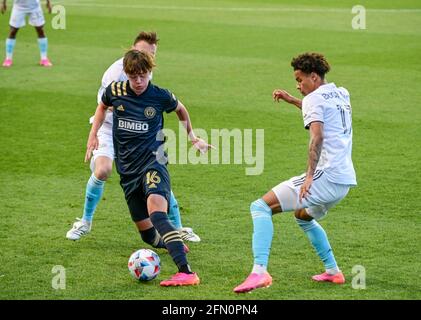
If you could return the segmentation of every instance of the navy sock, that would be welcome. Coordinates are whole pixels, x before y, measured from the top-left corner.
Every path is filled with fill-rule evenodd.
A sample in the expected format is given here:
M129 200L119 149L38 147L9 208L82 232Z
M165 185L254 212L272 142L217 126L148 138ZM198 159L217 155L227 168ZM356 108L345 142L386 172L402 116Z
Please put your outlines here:
M166 248L165 244L161 237L159 235L154 227L150 227L152 228L146 230L140 231L139 232L143 241L151 245L152 247L157 248Z
M190 273L186 271L186 265L189 270L188 262L184 250L184 245L180 235L178 231L174 227L169 220L167 214L164 212L156 211L152 213L151 212L150 217L151 221L155 228L163 239L169 253L176 264L180 272Z

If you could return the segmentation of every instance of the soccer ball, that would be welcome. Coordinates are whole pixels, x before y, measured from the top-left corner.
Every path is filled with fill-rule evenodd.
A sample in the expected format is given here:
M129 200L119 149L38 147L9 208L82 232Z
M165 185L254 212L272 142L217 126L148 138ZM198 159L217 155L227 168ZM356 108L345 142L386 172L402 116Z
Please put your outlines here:
M160 259L158 255L152 250L148 249L140 249L132 254L129 259L128 264L128 268L132 276L136 279L142 281L147 281L151 280L155 278L159 275L161 269L160 264Z

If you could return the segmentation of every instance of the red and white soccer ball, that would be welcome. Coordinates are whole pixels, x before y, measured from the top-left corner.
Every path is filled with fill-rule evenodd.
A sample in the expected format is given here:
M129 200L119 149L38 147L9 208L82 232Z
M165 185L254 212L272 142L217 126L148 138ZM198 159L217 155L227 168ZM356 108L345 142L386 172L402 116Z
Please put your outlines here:
M142 281L147 281L151 280L155 278L159 275L161 268L160 263L160 259L157 253L152 250L148 249L140 249L132 254L129 259L128 264L128 268L132 276L136 279Z

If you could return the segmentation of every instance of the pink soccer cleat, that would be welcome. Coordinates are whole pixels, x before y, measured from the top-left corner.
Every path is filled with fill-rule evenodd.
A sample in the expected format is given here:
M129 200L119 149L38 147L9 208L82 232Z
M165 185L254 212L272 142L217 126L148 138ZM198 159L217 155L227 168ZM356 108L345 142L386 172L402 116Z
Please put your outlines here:
M258 288L269 287L272 283L272 278L268 272L262 274L252 273L251 273L243 283L238 286L234 288L234 292L239 293L246 293Z
M12 59L10 59L6 58L3 63L2 66L5 67L11 67L13 63Z
M317 275L315 275L311 278L315 281L322 282L331 282L337 284L344 284L345 282L345 278L342 272L339 272L333 275L332 275L325 272L324 273Z
M44 58L46 59L41 59L40 61L40 65L46 67L52 67L53 65L48 58Z
M165 280L160 283L161 286L169 287L170 286L181 286L198 285L200 282L200 280L196 273L189 274L185 273L178 272L173 276L169 279Z

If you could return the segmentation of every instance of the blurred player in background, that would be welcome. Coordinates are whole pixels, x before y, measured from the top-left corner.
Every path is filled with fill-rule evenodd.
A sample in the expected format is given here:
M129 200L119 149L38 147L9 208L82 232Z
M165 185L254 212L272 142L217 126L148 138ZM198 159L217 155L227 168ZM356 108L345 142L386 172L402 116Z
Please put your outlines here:
M26 22L26 17L29 17L29 24L35 27L38 37L38 42L40 53L40 65L46 67L51 67L52 65L47 55L48 45L48 41L43 28L45 21L39 0L14 0L9 25L10 23L10 32L8 37L6 40L6 57L3 63L3 67L10 67L13 63L13 54L16 41L16 36L19 29L25 26ZM1 9L2 15L6 10L6 0L2 0ZM46 0L46 5L49 13L51 13L52 8L51 7L50 0Z
M99 145L98 149L93 151L93 156L91 160L91 166L92 174L86 186L86 194L83 215L82 219L77 219L72 228L67 232L66 237L70 240L78 240L91 231L93 218L97 206L102 196L104 185L111 173L114 159L114 152L112 134L112 127L113 123L112 110L107 110L105 120L98 132ZM192 228L182 226L178 203L172 191L171 190L170 206L168 216L173 224L181 233L183 240L198 242L201 240L199 236L193 232ZM124 81L128 79L123 69L123 57L113 63L106 71L103 76L101 86L98 91L97 100L99 104L106 87L113 82ZM141 31L134 40L132 48L149 53L155 57L159 40L155 32L147 32ZM89 121L93 123L93 116Z
M302 101L292 96L285 91L280 89L273 92L273 97L276 101L283 100L294 105L302 110L305 129L309 130L310 138L308 156L307 169L304 174L292 178L279 184L261 198L253 202L250 207L253 223L253 235L252 242L253 246L254 264L252 271L245 281L233 290L237 293L248 292L258 288L266 287L272 285L272 278L267 271L269 257L273 234L272 214L283 212L294 211L297 224L306 234L324 265L326 272L312 277L313 280L343 284L345 280L344 276L337 264L325 231L316 220L324 217L330 209L344 198L351 187L356 185L356 177L351 157L352 149L352 127L350 97L346 89L327 82L324 75L330 70L330 66L323 55L315 53L305 53L293 59L291 63L297 83L297 88L304 96Z

